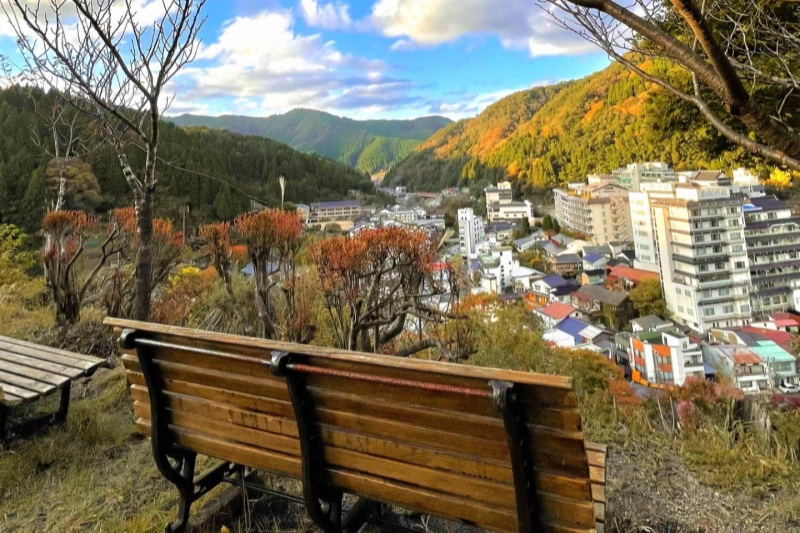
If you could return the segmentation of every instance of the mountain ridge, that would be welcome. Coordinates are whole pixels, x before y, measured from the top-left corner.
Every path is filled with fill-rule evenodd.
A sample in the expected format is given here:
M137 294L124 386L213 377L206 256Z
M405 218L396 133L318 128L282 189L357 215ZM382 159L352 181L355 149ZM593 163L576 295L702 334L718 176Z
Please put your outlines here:
M438 131L388 172L385 182L390 185L406 185L411 190L434 190L457 185L468 185L478 193L485 185L509 178L522 193L534 193L556 187L570 181L584 181L588 173L607 172L635 161L658 160L667 162L677 169L717 167L722 169L754 164L754 159L742 149L729 143L704 121L697 110L647 83L643 79L615 63L604 69L583 78L517 92L495 102L474 118L456 122ZM647 60L640 63L644 69L681 81L681 72L666 62Z
M183 114L165 119L181 127L205 127L213 129L223 129L239 134L265 137L282 142L301 152L311 152L348 165L371 174L387 170L394 164L408 155L420 144L441 128L451 123L450 119L435 115L406 120L392 120L384 119L358 120L337 116L330 113L304 108L296 108L286 113L260 117L227 114L215 117L202 115Z

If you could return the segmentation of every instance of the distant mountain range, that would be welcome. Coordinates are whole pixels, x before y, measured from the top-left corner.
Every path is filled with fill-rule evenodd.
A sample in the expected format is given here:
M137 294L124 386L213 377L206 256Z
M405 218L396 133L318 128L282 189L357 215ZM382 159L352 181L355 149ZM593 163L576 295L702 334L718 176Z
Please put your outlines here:
M408 156L413 150L437 131L453 122L442 116L431 116L408 120L354 120L311 109L295 109L284 114L265 117L254 117L231 115L215 117L185 114L167 119L179 126L197 126L215 129L223 129L246 135L262 136L282 142L300 151L312 152L373 174L388 170L396 163Z
M665 161L677 169L704 168L728 169L754 163L748 154L729 143L704 121L695 108L668 95L616 63L582 79L517 92L494 103L476 117L449 124L422 144L407 158L389 171L384 183L408 186L410 190L437 190L458 184L469 186L477 193L483 186L508 178L523 192L545 191L570 181L583 181L588 173L607 172L635 161ZM680 73L672 66L663 62L645 61L640 64L646 69L681 81Z

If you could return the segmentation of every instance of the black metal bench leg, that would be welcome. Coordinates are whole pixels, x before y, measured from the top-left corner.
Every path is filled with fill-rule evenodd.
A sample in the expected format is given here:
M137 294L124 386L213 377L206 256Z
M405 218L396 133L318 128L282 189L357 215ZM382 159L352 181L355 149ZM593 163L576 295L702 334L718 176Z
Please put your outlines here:
M7 405L0 404L0 443L4 442L6 435L6 426L8 419L8 414L10 409Z
M194 474L196 455L192 453L184 457L180 474L181 482L175 483L180 495L178 515L176 520L167 526L166 533L183 533L188 523L192 503L196 500L195 491Z
M277 351L272 353L270 369L274 375L285 378L297 424L301 455L303 491L306 508L313 522L325 533L342 533L342 491L328 483L324 462L322 437L316 419L314 402L307 390L303 376L293 372L288 368L289 354Z
M59 409L55 416L54 423L61 423L66 422L69 407L71 390L71 381L69 381L62 387L61 391L60 404Z

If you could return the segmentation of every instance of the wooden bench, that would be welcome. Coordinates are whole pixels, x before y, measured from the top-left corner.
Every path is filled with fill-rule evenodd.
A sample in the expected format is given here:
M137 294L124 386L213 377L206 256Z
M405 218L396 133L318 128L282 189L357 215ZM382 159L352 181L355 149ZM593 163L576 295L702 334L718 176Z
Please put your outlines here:
M130 385L138 428L151 438L155 461L164 477L176 485L181 496L178 519L167 529L183 531L193 502L221 481L240 482L244 467L274 472L303 481L303 500L313 521L325 532L355 531L365 522L380 523L375 501L503 532L587 533L595 530L602 509L605 454L584 444L576 396L570 378L349 352L108 318L105 323L116 328ZM196 453L224 461L201 476L193 476ZM342 518L342 492L361 497Z
M71 383L75 379L92 374L104 360L95 357L87 356L6 337L0 337L0 442L27 435L42 426L65 422L68 411ZM60 406L57 413L31 418L15 424L9 424L11 408L37 400L58 390L61 391Z

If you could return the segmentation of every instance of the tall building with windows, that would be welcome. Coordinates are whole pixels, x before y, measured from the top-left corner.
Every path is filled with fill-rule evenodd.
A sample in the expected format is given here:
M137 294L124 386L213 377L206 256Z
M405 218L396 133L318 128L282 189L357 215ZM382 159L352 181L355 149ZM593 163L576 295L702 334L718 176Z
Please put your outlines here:
M568 190L554 189L555 213L561 227L584 234L592 242L600 244L612 242L630 241L632 237L631 227L630 210L628 206L628 190L616 185L607 183L597 183Z
M743 205L748 201L746 197L733 191L730 187L693 183L683 183L676 185L674 198L650 198L655 245L667 308L673 320L702 332L712 328L746 325L753 317L750 299L751 284L750 267L744 236L745 223Z
M755 317L761 318L777 311L783 311L792 307L792 288L800 279L800 218L794 215L791 208L773 196L752 198L744 205L745 225L744 229L752 283L751 299Z
M472 208L462 208L457 211L459 234L459 239L461 252L468 258L474 258L477 254L476 246L485 240L485 232L483 220L475 215Z
M663 162L647 162L643 163L636 163L630 164L623 168L612 171L612 175L616 177L616 183L620 186L632 191L640 191L640 184L654 182L675 180L675 171L669 167L669 165Z
M651 200L671 198L675 197L675 190L677 183L673 182L649 183L642 184L639 191L630 191L629 196L630 213L635 254L634 264L635 268L656 273L660 272L659 262L655 245L655 234L652 221L651 206Z

